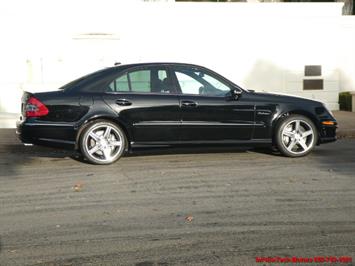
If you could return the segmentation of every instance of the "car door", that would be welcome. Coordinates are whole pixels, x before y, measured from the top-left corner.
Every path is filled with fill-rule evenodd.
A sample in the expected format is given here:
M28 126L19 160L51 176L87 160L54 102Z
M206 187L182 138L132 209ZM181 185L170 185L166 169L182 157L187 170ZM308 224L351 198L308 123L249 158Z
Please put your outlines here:
M207 142L229 142L251 140L254 127L254 103L246 99L241 94L238 100L232 90L238 90L239 93L243 91L234 87L221 77L209 70L202 68L187 66L175 66L173 69L173 74L177 87L180 92L179 100L181 111L181 119L182 123L181 134L181 141Z
M164 142L179 141L178 131L180 123L179 103L178 98L174 89L171 85L171 78L167 69L163 66L146 66L127 70L117 77L108 87L104 96L104 100L115 110L120 120L130 127L133 137L132 141L136 144L151 142Z

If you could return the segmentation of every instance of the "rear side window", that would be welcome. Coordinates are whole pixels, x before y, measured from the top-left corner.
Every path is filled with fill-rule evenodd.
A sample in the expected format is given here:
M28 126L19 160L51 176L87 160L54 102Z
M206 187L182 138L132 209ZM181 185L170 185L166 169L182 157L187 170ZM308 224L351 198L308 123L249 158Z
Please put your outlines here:
M129 88L128 79L127 75L123 75L115 80L109 85L109 89L112 91L129 91Z
M149 70L139 70L141 71L136 71L128 73L128 74L130 81L131 86L131 90L135 92L151 92L151 71Z
M106 92L125 92L148 93L171 93L175 92L173 87L171 84L167 70L160 68L153 67L144 69L130 71L117 78L108 85Z

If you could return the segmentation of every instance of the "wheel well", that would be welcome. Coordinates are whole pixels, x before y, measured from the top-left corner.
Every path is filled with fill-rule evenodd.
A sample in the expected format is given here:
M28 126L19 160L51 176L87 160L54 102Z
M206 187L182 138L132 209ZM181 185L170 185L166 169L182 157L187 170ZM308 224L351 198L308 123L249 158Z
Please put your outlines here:
M272 140L274 144L274 139L275 133L274 135L277 126L281 120L282 118L287 117L291 115L301 115L306 117L311 120L314 124L318 132L317 131L318 137L318 141L319 143L320 135L320 130L317 119L310 113L303 111L299 110L296 110L292 111L286 112L282 114L275 120L273 124L272 135Z
M96 121L109 121L119 126L124 132L126 136L127 140L127 145L126 150L129 148L130 144L130 135L125 125L119 121L118 121L112 117L108 117L104 116L102 117L97 117L87 120L82 124L78 130L76 135L75 148L77 151L79 148L79 139L82 132L86 127L89 123Z

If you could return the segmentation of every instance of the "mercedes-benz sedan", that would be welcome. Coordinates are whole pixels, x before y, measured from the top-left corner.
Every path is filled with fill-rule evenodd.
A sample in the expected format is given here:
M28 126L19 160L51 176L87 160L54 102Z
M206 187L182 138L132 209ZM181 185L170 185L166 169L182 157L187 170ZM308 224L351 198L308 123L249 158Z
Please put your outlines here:
M73 81L56 91L32 94L25 92L22 98L22 115L17 124L17 132L22 142L43 145L70 146L80 151L89 162L97 164L109 164L120 158L127 150L137 146L172 145L219 144L256 146L260 145L274 147L288 157L299 157L308 154L317 145L336 140L336 121L330 112L323 103L309 99L266 93L258 93L244 89L209 69L195 65L175 63L146 63L140 64L121 65L101 70Z

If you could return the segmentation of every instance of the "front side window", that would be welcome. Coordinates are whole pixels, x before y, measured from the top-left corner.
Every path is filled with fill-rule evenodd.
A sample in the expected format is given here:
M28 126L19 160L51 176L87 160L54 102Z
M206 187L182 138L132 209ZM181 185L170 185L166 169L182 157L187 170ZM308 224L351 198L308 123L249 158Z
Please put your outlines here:
M175 74L179 84L182 93L185 94L203 95L210 96L224 96L230 91L230 87L220 80L213 76L204 72L204 71L198 69L188 68L175 69Z
M110 83L106 91L111 92L126 92L149 93L170 93L174 92L169 79L168 80L168 75L167 70L154 67L150 68L130 71L120 76Z

